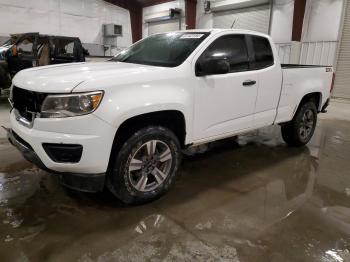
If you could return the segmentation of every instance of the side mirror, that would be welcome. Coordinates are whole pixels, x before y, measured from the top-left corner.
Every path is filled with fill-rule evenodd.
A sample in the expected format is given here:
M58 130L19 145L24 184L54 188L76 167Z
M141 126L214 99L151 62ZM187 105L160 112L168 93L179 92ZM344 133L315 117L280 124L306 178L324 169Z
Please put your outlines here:
M89 56L90 55L88 49L87 49L83 47L82 46L83 52L83 53L85 56Z
M224 74L229 73L230 69L230 65L228 61L225 59L209 59L211 60L206 60L197 62L196 67L196 76L214 75L219 74Z

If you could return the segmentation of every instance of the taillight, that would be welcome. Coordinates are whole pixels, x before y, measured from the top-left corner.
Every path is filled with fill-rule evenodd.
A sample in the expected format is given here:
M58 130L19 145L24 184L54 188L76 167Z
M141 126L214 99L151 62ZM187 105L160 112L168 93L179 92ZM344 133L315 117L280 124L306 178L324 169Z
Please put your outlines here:
M331 86L330 89L331 94L334 88L335 78L335 73L333 73Z

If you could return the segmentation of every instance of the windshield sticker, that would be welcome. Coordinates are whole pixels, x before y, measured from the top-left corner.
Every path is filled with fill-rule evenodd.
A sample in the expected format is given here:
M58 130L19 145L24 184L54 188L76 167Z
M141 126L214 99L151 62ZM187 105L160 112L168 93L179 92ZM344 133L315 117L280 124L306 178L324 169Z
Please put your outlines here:
M181 36L180 39L197 39L201 38L204 34L185 34Z

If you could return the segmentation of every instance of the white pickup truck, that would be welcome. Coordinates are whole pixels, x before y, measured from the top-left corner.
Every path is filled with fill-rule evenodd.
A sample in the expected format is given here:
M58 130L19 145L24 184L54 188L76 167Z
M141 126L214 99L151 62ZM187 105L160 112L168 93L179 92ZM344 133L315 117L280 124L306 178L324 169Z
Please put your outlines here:
M214 29L185 31L157 34L141 40L109 61L96 63L80 63L48 66L24 70L18 73L13 80L10 99L13 108L11 112L11 127L8 131L9 140L22 152L25 158L51 173L56 174L64 185L83 191L96 192L107 186L124 203L137 203L155 199L167 191L174 182L183 149L221 139L266 126L280 124L284 141L291 146L302 146L309 142L314 133L318 112L324 112L328 104L334 78L332 66L316 66L281 65L274 44L269 36L251 31Z

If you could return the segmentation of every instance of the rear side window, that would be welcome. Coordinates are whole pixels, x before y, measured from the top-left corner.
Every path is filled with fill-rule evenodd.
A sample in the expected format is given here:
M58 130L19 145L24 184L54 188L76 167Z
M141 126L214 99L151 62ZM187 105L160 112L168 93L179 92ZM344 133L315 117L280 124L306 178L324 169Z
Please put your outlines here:
M255 54L255 61L253 64L253 68L256 69L262 69L270 66L274 64L274 60L272 51L271 46L267 38L262 37L252 36L252 41Z
M57 39L55 43L55 53L57 57L72 58L74 58L74 50L75 44L74 40L68 39Z
M216 40L205 50L200 59L200 60L215 59L225 59L229 62L230 66L230 72L236 72L245 71L249 70L249 65L248 52L244 35L226 35L221 37Z

